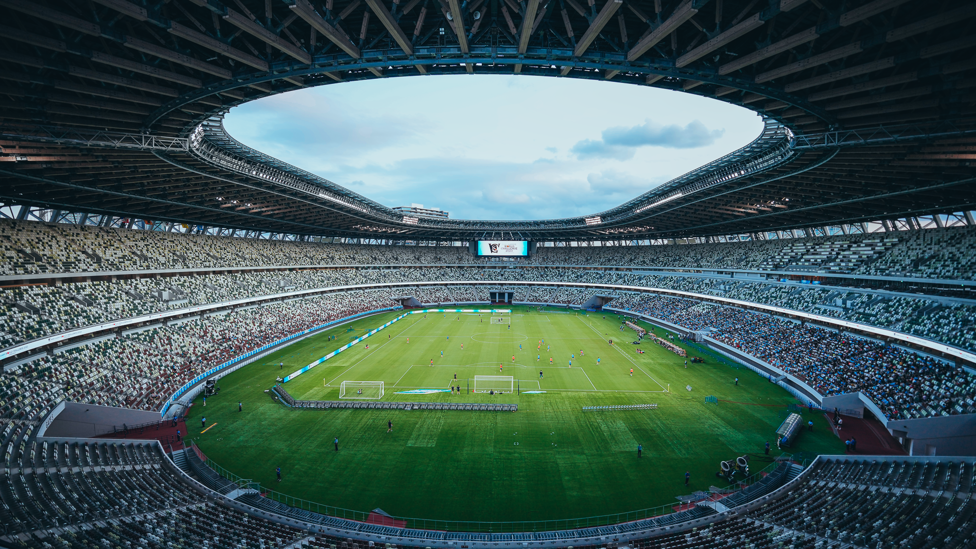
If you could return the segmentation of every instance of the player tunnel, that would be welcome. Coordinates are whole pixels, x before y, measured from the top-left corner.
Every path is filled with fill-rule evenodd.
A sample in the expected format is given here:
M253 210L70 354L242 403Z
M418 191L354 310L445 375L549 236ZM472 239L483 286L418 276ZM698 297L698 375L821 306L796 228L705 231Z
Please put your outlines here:
M595 294L582 304L581 308L587 310L601 310L603 306L614 300L616 296L611 295Z
M513 301L514 295L514 291L508 290L500 290L496 291L490 291L490 300L491 304L506 304L511 305Z
M423 305L419 300L412 296L400 296L390 298L401 305L405 309L422 307Z

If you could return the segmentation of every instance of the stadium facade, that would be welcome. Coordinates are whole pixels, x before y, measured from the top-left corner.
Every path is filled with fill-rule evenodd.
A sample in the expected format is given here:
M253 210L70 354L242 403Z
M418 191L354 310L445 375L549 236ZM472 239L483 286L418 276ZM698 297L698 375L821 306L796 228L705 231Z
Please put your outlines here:
M971 2L770 0L511 1L197 0L178 2L0 0L7 19L0 25L3 101L0 134L0 245L4 254L0 421L5 479L0 486L0 546L71 546L175 536L219 546L396 544L421 547L710 546L737 545L971 547L973 502L976 456L976 245L974 148L976 141L974 6ZM215 474L193 448L174 451L170 442L94 439L46 432L73 401L105 407L111 418L172 417L212 379L337 321L413 303L431 306L482 303L499 290L512 293L515 302L580 307L599 305L669 327L760 372L805 402L878 418L910 457L819 456L811 462L785 461L736 494L698 494L677 512L610 525L474 533L352 520L282 505ZM428 74L515 74L610 81L691 93L751 109L764 118L763 132L749 145L609 210L574 218L525 221L462 220L408 215L235 141L221 120L234 105L306 87ZM161 354L131 365L140 333L217 326L241 326L234 343L190 353L178 374ZM529 255L501 264L471 253L474 243L490 239L527 241ZM101 390L93 364L110 365L113 391ZM287 320L270 327L262 315L273 310Z

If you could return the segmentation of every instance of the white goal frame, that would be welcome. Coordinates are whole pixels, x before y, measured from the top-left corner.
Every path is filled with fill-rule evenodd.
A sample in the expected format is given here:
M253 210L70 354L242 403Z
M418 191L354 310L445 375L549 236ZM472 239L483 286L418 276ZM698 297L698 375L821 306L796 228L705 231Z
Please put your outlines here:
M491 319L491 324L508 324L509 320L505 317L501 316L492 316Z
M374 400L381 399L384 395L384 390L385 386L383 381L341 381L340 388L339 399L367 399Z
M474 393L486 393L492 390L497 393L510 393L514 392L514 376L509 376L476 375L474 378Z

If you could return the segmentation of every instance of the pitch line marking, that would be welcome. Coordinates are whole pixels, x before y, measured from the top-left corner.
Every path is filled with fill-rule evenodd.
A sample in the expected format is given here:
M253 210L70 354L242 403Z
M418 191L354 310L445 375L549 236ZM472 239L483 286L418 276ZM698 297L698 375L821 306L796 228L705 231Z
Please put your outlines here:
M620 350L618 346L611 346L619 353L639 370L656 383L661 387L662 391L665 389L664 385L653 377L638 364L631 359L629 355ZM579 317L578 318L586 325L595 332L599 335L599 331L594 328L588 324Z
M516 381L520 382L524 381L527 383L535 383L539 388L541 391L541 384L539 380L533 379L523 380L521 379Z
M353 364L348 368L339 374L327 383L326 386L331 386L331 383L338 379L343 375L364 361L381 348L387 344L380 344L376 345L375 349L368 353L364 356L358 361ZM415 322L407 326L397 335L398 338L409 328L416 324ZM388 344L389 342L392 340L388 340Z
M414 365L410 365L404 373L392 386L392 387L396 387L397 385L409 371L413 366Z
M591 384L591 387L592 385L594 391L599 391L592 382L588 376L585 372L582 367L578 368L584 373L584 375Z
M213 423L213 424L202 431L201 430L201 434L206 433L208 430L217 425L216 421L215 423Z

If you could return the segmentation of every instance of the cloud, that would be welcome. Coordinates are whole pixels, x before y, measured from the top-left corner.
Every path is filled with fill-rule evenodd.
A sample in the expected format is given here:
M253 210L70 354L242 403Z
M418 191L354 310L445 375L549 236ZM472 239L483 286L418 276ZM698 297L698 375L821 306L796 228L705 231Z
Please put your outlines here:
M656 89L574 79L436 76L412 79L377 80L307 89L273 96L234 108L224 121L230 134L252 147L321 176L389 207L419 203L448 210L454 219L542 219L589 215L618 205L753 139L763 124L753 112L704 98ZM469 123L456 117L456 112L472 112L479 120L479 130L472 133ZM596 110L581 111L575 107L593 97L603 98Z
M677 125L661 126L647 119L644 124L631 127L617 127L609 128L601 133L605 144L629 147L654 146L679 149L699 148L711 145L724 134L725 129L710 130L702 123L697 120L692 121L683 128Z
M236 138L261 151L276 157L299 156L313 159L312 166L307 163L302 167L316 169L319 162L329 163L336 159L361 157L410 142L429 127L420 116L390 112L375 114L368 110L354 109L345 99L330 97L315 90L303 90L271 97L234 108L225 120L228 132Z
M705 147L711 145L725 133L724 129L710 130L697 119L684 126L674 125L662 126L647 119L644 124L630 127L612 127L603 131L601 140L584 139L576 143L569 151L581 160L590 159L614 159L622 161L629 160L634 157L637 148L648 146L681 149L689 149Z
M621 202L621 197L640 194L627 187L629 194L615 194L607 190L612 184L609 175L604 181L605 187L596 188L587 181L586 175L573 168L578 163L574 160L554 160L550 162L520 162L463 158L427 157L349 167L343 166L337 171L320 174L333 181L345 181L353 178L364 181L364 186L357 186L355 191L388 206L406 205L416 202L448 211L453 219L540 219L569 217L588 214L615 206Z
M622 161L629 160L635 155L635 149L616 145L608 145L604 140L596 140L585 139L576 143L569 151L581 160L594 159L614 159Z

